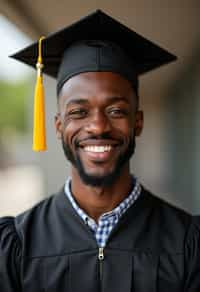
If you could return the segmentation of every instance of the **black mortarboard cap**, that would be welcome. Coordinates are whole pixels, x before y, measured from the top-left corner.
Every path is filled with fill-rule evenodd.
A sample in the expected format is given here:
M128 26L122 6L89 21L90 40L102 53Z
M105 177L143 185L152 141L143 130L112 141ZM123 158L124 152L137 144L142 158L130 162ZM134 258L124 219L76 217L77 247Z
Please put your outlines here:
M43 42L43 61L44 67L43 72L55 78L58 78L58 92L63 83L72 76L82 72L91 71L111 71L120 73L132 81L137 82L136 77L144 73L175 60L175 56L130 29L101 11L102 10L98 10L93 13L85 17L65 28L46 37ZM11 56L12 57L34 67L37 62L38 50L38 42L37 42ZM92 42L88 42L89 40L96 41L96 43ZM99 40L103 41L99 44Z

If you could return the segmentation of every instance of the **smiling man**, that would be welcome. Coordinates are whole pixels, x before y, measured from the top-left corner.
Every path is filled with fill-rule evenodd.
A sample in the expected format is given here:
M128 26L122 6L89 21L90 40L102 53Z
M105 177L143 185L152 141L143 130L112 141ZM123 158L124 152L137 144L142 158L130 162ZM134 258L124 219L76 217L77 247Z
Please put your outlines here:
M143 126L143 114L139 107L138 80L139 75L174 60L176 57L137 34L102 12L97 11L73 25L50 36L44 40L44 72L57 78L57 99L58 109L55 118L55 125L57 136L60 140L66 157L71 164L71 174L60 192L52 196L15 218L9 217L0 219L0 291L11 292L17 291L30 292L41 291L58 292L133 292L159 291L184 292L200 291L200 228L196 218L174 207L158 198L145 189L130 171L130 159L135 152L136 138L141 134ZM36 60L37 43L18 53L13 57L33 66Z

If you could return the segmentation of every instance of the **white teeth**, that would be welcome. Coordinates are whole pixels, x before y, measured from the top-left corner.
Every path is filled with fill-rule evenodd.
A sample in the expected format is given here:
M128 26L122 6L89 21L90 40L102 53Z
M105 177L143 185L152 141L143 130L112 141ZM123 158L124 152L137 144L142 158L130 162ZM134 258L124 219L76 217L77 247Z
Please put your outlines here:
M99 146L93 145L91 146L85 146L84 149L85 151L92 152L99 152L97 153L103 152L107 152L111 151L112 147L111 145Z

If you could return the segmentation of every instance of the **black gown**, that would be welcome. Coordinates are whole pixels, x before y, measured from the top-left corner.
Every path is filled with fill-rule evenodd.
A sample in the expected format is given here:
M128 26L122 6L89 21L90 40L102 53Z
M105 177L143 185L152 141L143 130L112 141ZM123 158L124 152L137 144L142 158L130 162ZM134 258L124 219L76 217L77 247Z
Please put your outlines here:
M157 198L143 188L142 194L132 207L123 215L111 234L107 244L103 251L98 248L95 238L92 232L77 214L66 197L63 189L59 193L45 200L30 210L16 217L5 217L0 220L0 292L102 292L170 292L200 292L200 221L198 217L194 217L180 210Z

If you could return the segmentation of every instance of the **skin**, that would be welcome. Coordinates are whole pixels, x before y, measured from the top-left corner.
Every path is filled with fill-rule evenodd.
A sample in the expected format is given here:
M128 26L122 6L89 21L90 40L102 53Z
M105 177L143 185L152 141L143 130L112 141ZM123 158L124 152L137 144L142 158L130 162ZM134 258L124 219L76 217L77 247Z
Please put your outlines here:
M118 74L110 72L90 72L86 73L82 73L71 78L65 83L61 91L58 102L58 111L55 117L55 126L58 139L63 137L64 141L72 151L73 155L78 154L84 167L88 174L93 175L102 176L111 172L115 168L116 164L117 158L126 151L131 135L136 137L140 135L143 127L143 112L138 110L137 98L130 82ZM112 210L127 196L131 188L130 160L122 168L119 176L110 186L93 186L85 184L82 180L77 170L76 165L72 163L71 168L72 183L71 187L74 198L82 209L97 222L99 217L104 213ZM92 151L85 151L87 145L98 145L103 146L112 144L111 151L100 153L95 153ZM103 134L107 134L112 138L106 139L90 139L91 136L99 136ZM78 143L78 147L74 146Z

